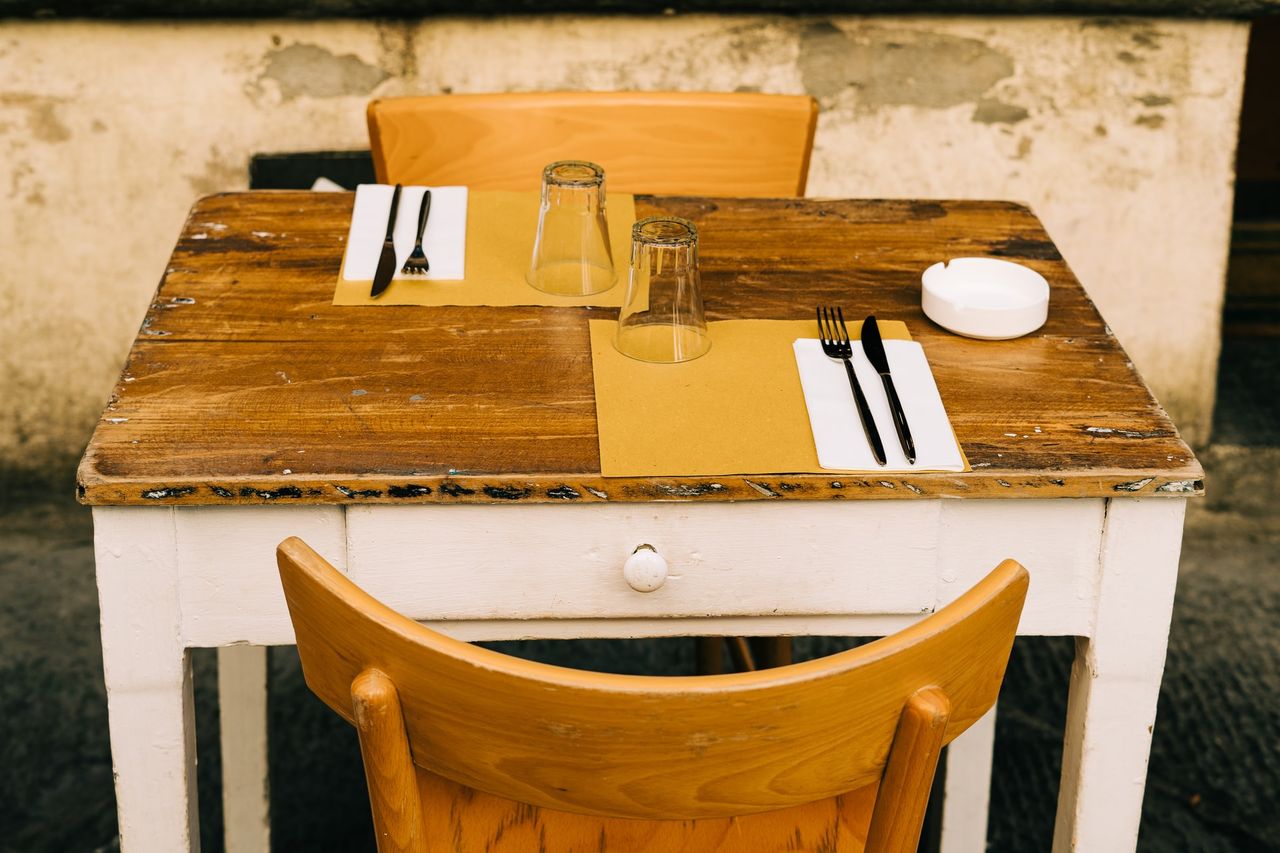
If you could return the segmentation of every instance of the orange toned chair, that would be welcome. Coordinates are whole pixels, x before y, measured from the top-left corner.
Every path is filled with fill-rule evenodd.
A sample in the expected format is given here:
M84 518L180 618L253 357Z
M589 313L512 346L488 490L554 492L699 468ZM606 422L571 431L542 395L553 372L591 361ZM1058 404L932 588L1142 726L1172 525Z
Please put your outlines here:
M574 851L853 851L915 853L940 750L990 709L997 698L1028 585L1027 571L1008 560L955 602L902 632L842 654L769 670L705 677L664 677L599 674L526 661L451 639L394 612L365 593L301 541L293 537L278 546L278 564L307 684L325 703L358 728L379 853Z
M420 96L373 100L367 112L372 153L378 182L435 185L464 184L476 190L538 190L544 165L563 159L589 160L604 166L610 191L678 195L786 197L804 194L818 110L816 101L808 96L726 93L571 92Z

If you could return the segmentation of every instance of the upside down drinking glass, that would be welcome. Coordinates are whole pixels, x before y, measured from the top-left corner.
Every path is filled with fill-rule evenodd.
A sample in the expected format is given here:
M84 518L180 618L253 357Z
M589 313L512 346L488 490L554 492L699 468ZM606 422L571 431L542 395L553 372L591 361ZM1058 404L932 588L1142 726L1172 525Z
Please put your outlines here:
M692 222L675 217L650 217L636 222L632 231L632 248L628 286L618 324L614 347L623 354L642 361L662 363L676 363L695 359L706 353L711 346L701 298L698 262L698 232Z
M605 203L604 170L596 164L583 161L560 161L548 165L543 172L540 209L537 233L526 281L533 287L544 292L564 296L584 296L607 291L617 280L609 241Z

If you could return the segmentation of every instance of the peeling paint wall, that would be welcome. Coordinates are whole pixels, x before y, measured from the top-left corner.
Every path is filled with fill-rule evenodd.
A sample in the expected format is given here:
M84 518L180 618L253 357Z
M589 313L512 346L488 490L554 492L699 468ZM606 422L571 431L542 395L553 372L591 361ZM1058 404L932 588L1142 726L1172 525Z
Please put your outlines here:
M44 465L79 452L103 404L189 207L202 194L246 187L248 160L256 152L365 148L364 104L374 95L550 89L661 89L811 92L823 105L808 191L824 196L1008 198L1029 201L1189 440L1206 440L1212 405L1247 24L1236 22L1046 18L843 17L830 19L679 16L658 18L529 17L491 20L435 19L422 22L4 23L0 31L0 391L0 466Z

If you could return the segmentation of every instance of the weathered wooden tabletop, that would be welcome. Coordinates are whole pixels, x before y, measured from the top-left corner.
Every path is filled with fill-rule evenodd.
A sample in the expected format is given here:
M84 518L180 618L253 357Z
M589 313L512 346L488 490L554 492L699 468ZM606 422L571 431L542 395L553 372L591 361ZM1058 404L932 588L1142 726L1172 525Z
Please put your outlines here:
M964 473L607 478L600 474L587 320L616 313L607 309L336 307L331 304L353 200L351 194L256 192L209 196L193 208L121 377L79 467L79 498L94 505L521 502L974 497L1039 498L1200 494L1202 470L1032 213L1017 203L965 201L870 201L637 198L637 216L669 212L694 220L700 228L704 295L709 318L810 318L815 304L842 304L849 314L904 320L925 349L955 430L974 470ZM938 260L971 255L999 256L1043 272L1052 286L1049 320L1037 333L1007 342L978 342L949 334L926 319L919 306L920 272Z

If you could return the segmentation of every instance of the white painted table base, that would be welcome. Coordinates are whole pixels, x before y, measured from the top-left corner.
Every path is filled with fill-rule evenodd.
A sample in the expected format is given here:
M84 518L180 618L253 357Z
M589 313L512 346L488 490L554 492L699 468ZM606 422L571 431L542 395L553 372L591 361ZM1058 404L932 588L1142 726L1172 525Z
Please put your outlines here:
M995 707L949 745L946 762L940 853L981 853L986 847L996 712Z
M1023 561L1033 578L1019 633L1080 637L1071 686L1054 850L1131 851L1135 848L1150 741L1169 628L1185 504L1178 499L997 500L604 504L510 506L96 507L94 513L104 659L123 853L173 853L197 849L194 721L188 648L219 647L227 849L239 853L267 849L265 652L255 647L293 642L274 563L274 546L287 535L297 535L387 604L462 639L699 635L716 633L874 636L895 631L957 596L1006 556ZM994 714L957 740L948 763L943 853L984 850ZM652 593L636 593L622 580L621 563L640 542L652 543L672 564L667 583Z

